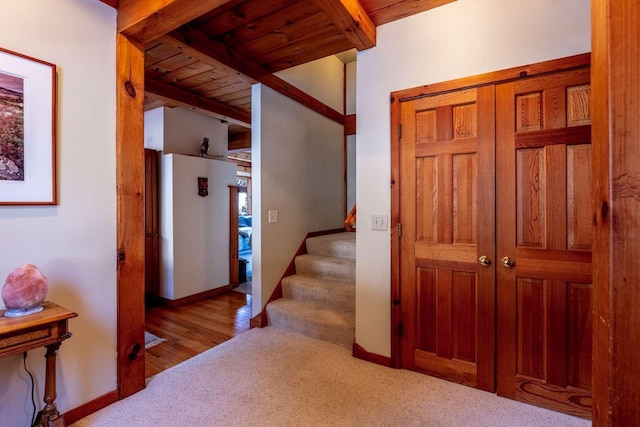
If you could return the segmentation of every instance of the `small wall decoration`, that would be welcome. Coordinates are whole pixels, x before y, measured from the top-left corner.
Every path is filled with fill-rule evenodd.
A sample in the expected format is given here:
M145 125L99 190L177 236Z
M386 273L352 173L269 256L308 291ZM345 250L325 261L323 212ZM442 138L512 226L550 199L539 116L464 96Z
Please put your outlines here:
M198 192L199 196L204 197L208 196L208 178L204 177L198 177Z
M57 203L56 186L56 65L0 48L0 205L53 205Z

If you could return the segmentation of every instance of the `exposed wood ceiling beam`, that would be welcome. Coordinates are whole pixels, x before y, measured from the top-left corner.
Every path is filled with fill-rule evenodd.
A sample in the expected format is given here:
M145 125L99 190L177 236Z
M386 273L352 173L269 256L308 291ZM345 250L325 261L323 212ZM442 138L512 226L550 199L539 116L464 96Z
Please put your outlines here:
M212 58L231 68L236 70L257 81L313 110L326 117L340 124L344 124L344 115L269 72L268 67L262 65L217 41L209 39L206 35L195 29L186 26L168 34L183 46L181 48L186 55L192 55L194 50Z
M361 5L357 0L314 0L319 7L353 45L359 51L368 49L376 46L376 27L371 20Z
M251 122L251 114L247 112L217 101L205 98L199 96L184 90L155 80L147 79L145 82L145 91L149 92L157 96L187 107L188 108L200 110L218 115L227 120L249 126Z
M395 3L378 9L369 11L369 16L375 25L377 26L419 13L450 3L457 0L412 0L399 4ZM362 2L366 5L366 0Z
M171 47L182 52L186 55L195 59L204 64L217 68L224 67L228 67L228 65L221 62L197 49L194 48L173 36L165 35L157 39L163 44L169 47ZM236 70L237 76L252 85L258 82L257 81L239 71Z
M102 2L114 8L116 8L118 7L117 0L99 0Z
M229 2L231 0L120 0L117 17L117 31L129 37L145 44L191 21L208 12Z

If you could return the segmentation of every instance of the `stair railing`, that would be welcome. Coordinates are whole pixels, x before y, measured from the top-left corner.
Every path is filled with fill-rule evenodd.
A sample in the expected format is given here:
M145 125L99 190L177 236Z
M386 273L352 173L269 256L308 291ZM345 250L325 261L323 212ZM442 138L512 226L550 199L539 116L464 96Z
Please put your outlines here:
M354 205L350 212L347 216L344 222L345 225L345 229L350 232L355 232L356 230L356 206L354 203Z

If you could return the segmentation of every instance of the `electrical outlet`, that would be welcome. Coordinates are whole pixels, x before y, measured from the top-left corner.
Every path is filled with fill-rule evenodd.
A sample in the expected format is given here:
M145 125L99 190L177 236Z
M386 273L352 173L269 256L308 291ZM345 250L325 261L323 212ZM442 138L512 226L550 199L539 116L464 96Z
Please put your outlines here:
M269 210L268 213L268 223L278 223L279 221L279 215L278 210Z
M388 219L387 215L372 215L372 230L379 230L384 231L388 230Z

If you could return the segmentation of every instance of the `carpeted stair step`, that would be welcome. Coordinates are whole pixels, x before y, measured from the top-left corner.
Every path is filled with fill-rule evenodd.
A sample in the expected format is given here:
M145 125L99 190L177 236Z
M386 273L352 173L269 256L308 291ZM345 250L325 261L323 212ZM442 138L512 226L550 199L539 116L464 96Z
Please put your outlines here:
M297 274L283 278L282 283L283 297L298 301L302 301L315 306L336 309L346 311L355 311L355 285L351 282L339 281Z
M281 329L305 335L310 337L351 347L355 338L355 313L346 311L324 308L320 308L310 304L285 298L281 298L268 304L266 308L269 325Z
M328 279L339 280L349 282L355 282L355 259L332 257L308 254L296 256L295 263L296 273L307 276L314 276Z
M356 255L356 233L352 232L331 234L308 238L306 242L307 253L314 255L330 256L337 257L355 259Z

